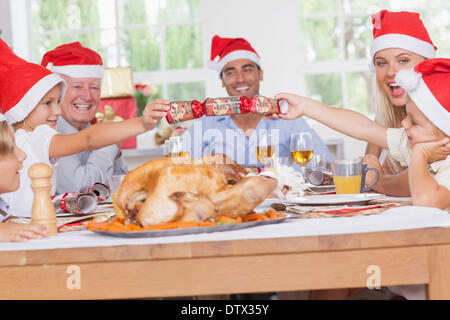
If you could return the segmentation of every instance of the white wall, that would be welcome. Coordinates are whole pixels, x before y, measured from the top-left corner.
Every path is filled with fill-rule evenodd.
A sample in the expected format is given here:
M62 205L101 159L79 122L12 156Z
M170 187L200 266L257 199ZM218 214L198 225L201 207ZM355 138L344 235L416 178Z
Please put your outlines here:
M30 30L29 19L27 8L27 0L0 0L0 27L3 31L2 36L3 40L11 47L16 54L24 59L29 60L30 55L29 44L29 34Z
M209 59L211 39L216 34L222 37L242 37L248 40L261 57L261 62L264 73L264 79L261 83L260 95L272 96L282 91L293 92L301 92L300 81L298 74L300 55L300 48L298 20L294 13L298 12L298 1L288 0L231 0L221 1L202 0L202 12L204 16L205 26L203 34L203 43L207 44L204 48L204 57ZM206 89L208 96L221 96L226 95L226 91L222 88L217 73L211 71L211 77Z
M9 1L2 0L1 2L0 0L0 30L2 30L1 38L9 45L11 45L11 31L10 10Z

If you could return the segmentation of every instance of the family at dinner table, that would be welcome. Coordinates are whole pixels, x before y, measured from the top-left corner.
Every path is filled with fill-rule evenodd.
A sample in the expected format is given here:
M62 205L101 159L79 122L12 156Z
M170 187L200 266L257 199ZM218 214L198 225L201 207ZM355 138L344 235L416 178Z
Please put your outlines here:
M318 135L307 123L304 116L317 121L343 134L368 143L363 163L378 170L379 177L368 173L364 183L368 186L376 182L373 188L374 192L397 197L410 197L412 205L450 210L450 59L436 57L437 48L433 43L418 13L412 12L392 12L384 10L372 15L373 39L370 49L370 68L376 80L376 117L374 122L362 114L348 109L334 107L294 93L278 93L274 98L288 101L287 113L262 114L252 113L202 117L194 121L184 135L189 141L191 158L197 158L211 154L223 153L241 165L248 167L262 166L255 153L261 131L276 136L276 154L281 158L291 158L291 137L298 132L310 133L314 154L325 157L328 163L335 158ZM93 124L100 104L103 63L100 54L78 42L63 44L44 54L40 65L26 61L15 54L4 41L0 39L0 196L0 222L11 215L30 218L33 196L28 170L35 163L45 163L53 169L51 195L77 191L83 187L99 182L106 184L111 175L124 175L129 171L121 150L121 141L154 129L158 121L165 117L170 109L170 100L159 98L149 102L141 116L118 122L100 122ZM209 65L217 74L228 95L251 98L260 95L260 84L264 75L261 57L245 38L225 38L215 35L212 39ZM48 231L45 227L34 223L20 224L0 223L0 241L22 241L45 237ZM293 164L297 171L302 169L299 165Z

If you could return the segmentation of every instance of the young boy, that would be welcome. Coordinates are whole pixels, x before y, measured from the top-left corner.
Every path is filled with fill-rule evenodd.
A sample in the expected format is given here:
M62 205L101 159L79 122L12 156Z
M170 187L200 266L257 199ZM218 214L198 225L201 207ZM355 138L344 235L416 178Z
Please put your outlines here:
M25 153L16 146L14 140L14 133L12 129L8 124L5 117L0 113L0 174L2 178L0 181L0 194L17 190L20 184L20 176L18 171L22 168L23 161L26 157ZM44 226L32 223L28 224L5 223L1 223L8 215L9 208L7 203L0 197L0 241L23 241L34 238L40 238L45 237L48 232L46 227Z

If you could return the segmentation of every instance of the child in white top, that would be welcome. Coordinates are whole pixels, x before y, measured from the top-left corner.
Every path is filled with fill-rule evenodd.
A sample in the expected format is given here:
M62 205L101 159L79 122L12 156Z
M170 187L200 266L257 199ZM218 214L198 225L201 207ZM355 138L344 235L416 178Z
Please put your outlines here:
M410 167L408 171L391 181L401 193L410 195L413 205L435 207L448 210L450 206L450 99L449 89L450 81L450 59L429 59L419 64L412 70L403 70L398 72L395 78L397 83L408 91L409 98L406 105L407 116L402 122L403 129L386 128L372 121L363 115L349 110L331 107L310 99L291 94L280 94L275 97L288 99L289 104L289 110L287 114L274 115L275 118L292 119L305 115L349 136L375 144L390 151L399 162Z
M0 181L0 194L17 190L20 184L20 178L19 171L22 167L22 163L26 156L24 152L15 145L13 129L8 124L5 117L0 114L0 174L2 178ZM1 223L9 214L9 209L7 203L0 197L0 241L23 241L34 238L40 238L45 237L48 231L46 227L44 226L32 223L28 224L6 223Z
M142 117L111 123L98 123L76 133L64 135L58 134L55 129L58 118L61 112L59 105L64 94L65 84L63 79L42 66L28 62L16 56L6 44L0 39L0 105L3 113L16 132L16 144L28 155L20 172L21 178L21 184L19 190L4 194L3 198L10 206L11 211L16 215L25 216L30 216L33 196L28 175L28 170L31 165L38 162L42 162L53 166L58 158L78 153L83 151L98 149L108 145L114 144L153 129L157 121L166 115L169 102L163 99L156 99L148 104ZM52 190L55 190L55 179L52 175Z

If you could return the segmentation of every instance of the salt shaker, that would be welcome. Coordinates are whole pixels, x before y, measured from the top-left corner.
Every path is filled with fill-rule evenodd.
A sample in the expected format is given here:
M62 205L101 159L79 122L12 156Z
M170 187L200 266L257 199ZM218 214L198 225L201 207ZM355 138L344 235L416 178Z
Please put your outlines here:
M37 163L29 167L28 174L31 179L31 185L34 195L32 207L31 222L43 225L48 228L48 235L51 236L57 235L56 218L55 212L50 195L51 184L50 179L52 175L52 169L49 165L42 163Z

